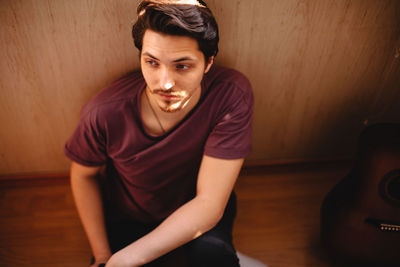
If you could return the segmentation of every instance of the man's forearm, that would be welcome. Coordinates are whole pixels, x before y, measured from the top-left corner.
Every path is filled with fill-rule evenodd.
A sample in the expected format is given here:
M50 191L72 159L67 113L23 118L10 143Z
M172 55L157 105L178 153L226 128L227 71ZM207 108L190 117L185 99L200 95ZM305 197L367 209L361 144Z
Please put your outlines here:
M211 200L196 197L178 209L166 219L163 223L150 233L128 246L116 254L111 258L108 266L139 266L149 262L194 239L214 227L221 217L223 213L223 209L217 209ZM119 260L123 261L122 264Z
M106 233L104 219L104 215L100 190L98 182L95 176L83 176L72 171L71 176L71 185L76 205L83 225L89 240L96 262L101 261L106 262L111 255Z
M107 264L107 267L139 266L151 261L194 239L214 227L222 217L227 203L244 160L240 159L227 160L204 156L200 167L197 184L196 197L179 208L173 213L161 224L156 229L112 256L110 260Z

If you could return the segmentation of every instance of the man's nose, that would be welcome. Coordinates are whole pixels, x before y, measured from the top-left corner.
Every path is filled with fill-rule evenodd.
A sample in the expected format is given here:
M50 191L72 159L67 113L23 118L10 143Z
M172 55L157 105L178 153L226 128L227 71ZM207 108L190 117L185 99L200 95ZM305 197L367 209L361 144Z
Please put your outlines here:
M162 71L160 79L160 88L163 90L168 90L174 87L175 84L173 75L167 68L163 70Z

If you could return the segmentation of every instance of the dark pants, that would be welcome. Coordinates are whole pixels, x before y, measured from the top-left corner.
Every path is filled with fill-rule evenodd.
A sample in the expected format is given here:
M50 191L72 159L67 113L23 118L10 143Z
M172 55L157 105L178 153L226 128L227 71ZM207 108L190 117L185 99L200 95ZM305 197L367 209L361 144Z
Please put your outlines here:
M144 266L149 266L153 267L157 266L172 266L177 267L181 266L196 267L236 267L240 266L232 241L232 233L233 223L236 213L236 195L232 193L224 213L223 217L215 227L194 240L181 247L176 249L171 252ZM150 232L160 224L148 224L128 222L107 222L107 227L108 237L113 254L123 248Z

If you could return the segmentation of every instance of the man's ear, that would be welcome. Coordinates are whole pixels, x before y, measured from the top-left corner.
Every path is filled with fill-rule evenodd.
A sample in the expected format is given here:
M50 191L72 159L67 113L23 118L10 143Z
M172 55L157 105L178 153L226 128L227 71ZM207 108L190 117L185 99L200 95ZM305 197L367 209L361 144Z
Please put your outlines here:
M211 56L208 61L206 66L204 74L205 73L207 73L211 67L213 63L214 59L214 56Z

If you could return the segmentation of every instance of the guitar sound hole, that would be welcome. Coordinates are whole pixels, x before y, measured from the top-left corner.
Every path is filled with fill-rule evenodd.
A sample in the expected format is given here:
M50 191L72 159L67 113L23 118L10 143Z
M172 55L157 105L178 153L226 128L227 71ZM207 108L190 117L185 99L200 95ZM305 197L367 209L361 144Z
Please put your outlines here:
M391 171L384 176L380 184L380 189L381 197L386 201L392 204L399 206L400 204L400 169L396 169L392 171Z
M387 190L389 197L396 201L400 201L400 176L398 176L390 180L387 186Z

